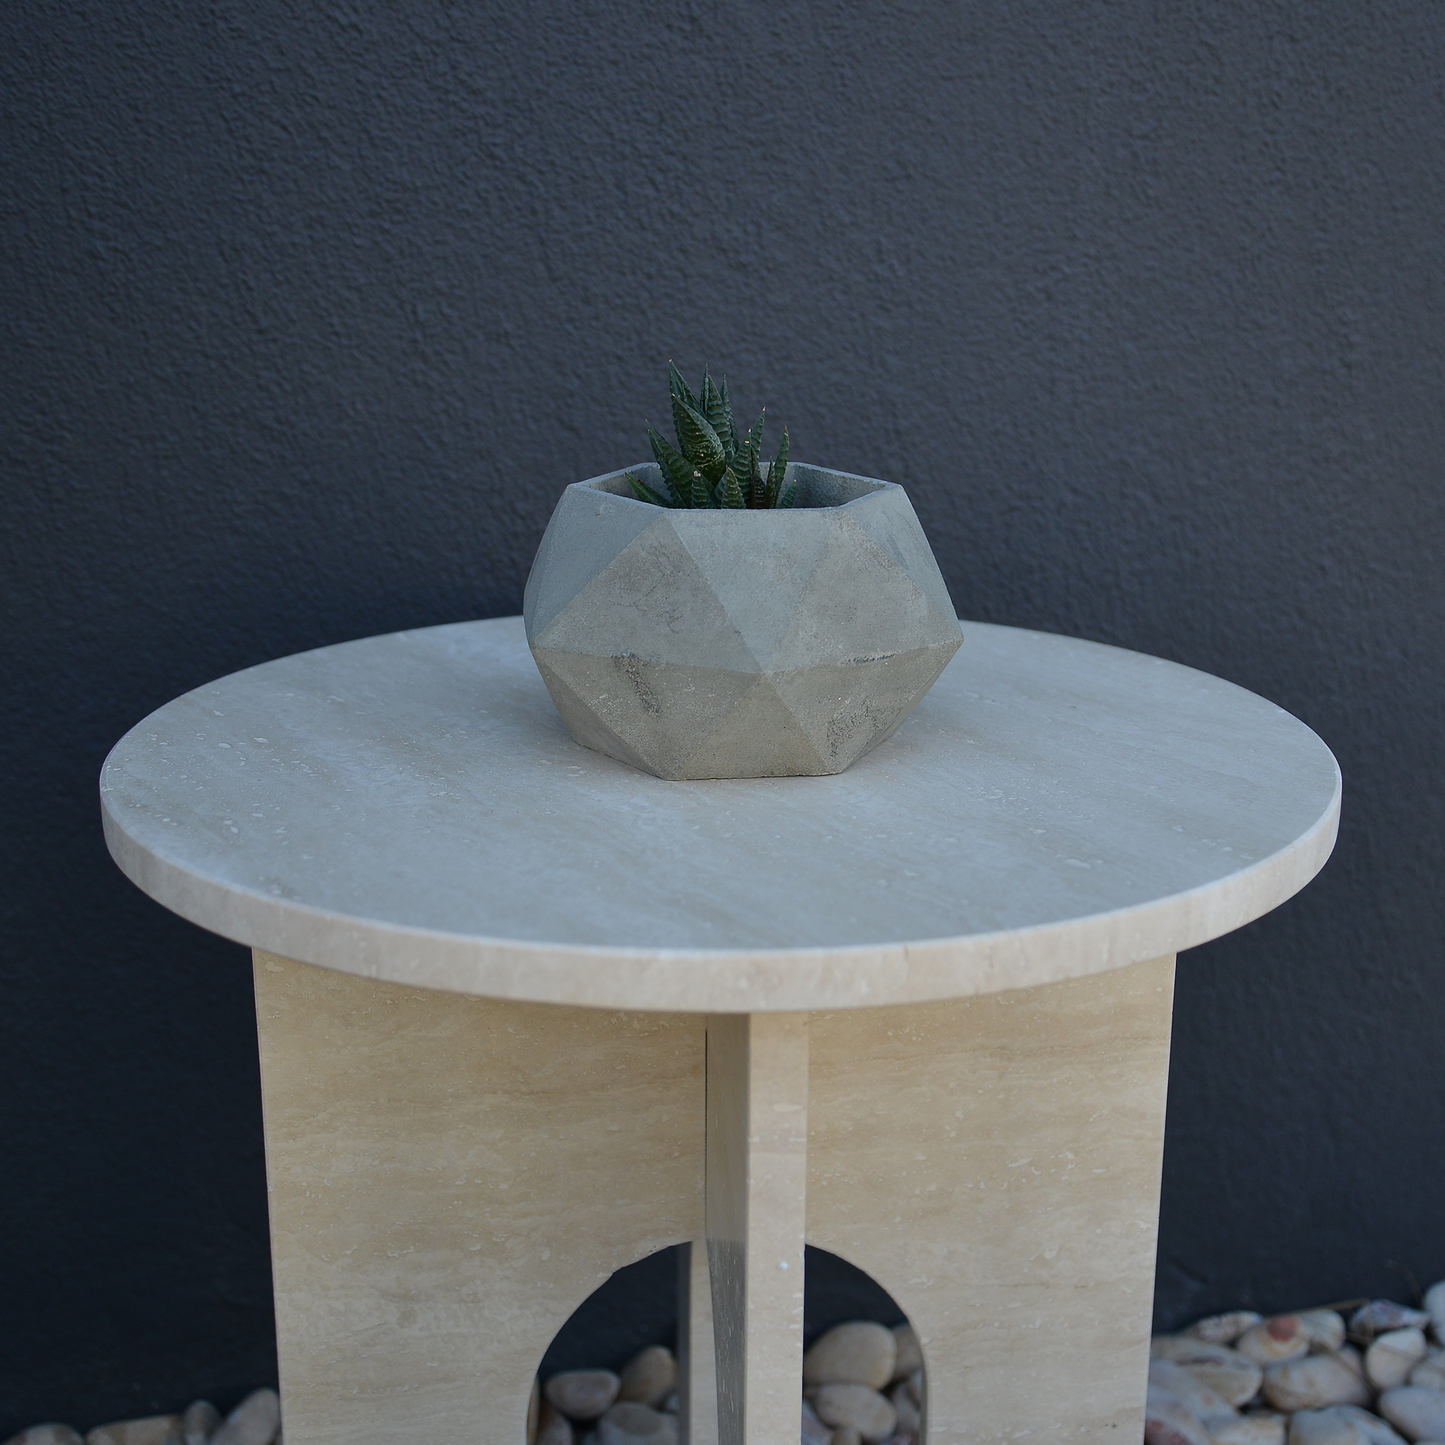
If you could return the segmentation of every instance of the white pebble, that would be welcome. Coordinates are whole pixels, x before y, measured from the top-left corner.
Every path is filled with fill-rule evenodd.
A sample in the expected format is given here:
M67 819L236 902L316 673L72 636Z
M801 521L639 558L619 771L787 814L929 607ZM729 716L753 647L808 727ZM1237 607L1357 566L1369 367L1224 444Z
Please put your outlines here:
M873 1322L855 1321L836 1326L825 1333L805 1353L803 1363L803 1383L805 1388L835 1383L848 1383L866 1386L876 1391L883 1389L892 1379L897 1355L897 1342L892 1330Z
M616 1399L620 1384L619 1376L608 1370L578 1370L557 1373L547 1380L543 1388L543 1395L556 1409L574 1421L589 1421L600 1417Z
M181 1417L177 1415L161 1415L112 1422L92 1428L85 1437L86 1445L183 1445Z
M1346 1334L1345 1321L1338 1311L1330 1309L1319 1309L1301 1312L1299 1317L1304 1328L1312 1351L1318 1353L1336 1353L1344 1343Z
M664 1347L655 1345L645 1348L630 1360L621 1372L617 1401L637 1401L655 1407L661 1404L675 1388L677 1381L677 1364L672 1352Z
M1380 1413L1410 1441L1415 1442L1445 1439L1445 1392L1419 1386L1405 1385L1388 1391L1380 1397L1377 1407Z
M896 1413L892 1404L876 1390L860 1383L844 1382L830 1382L817 1389L811 1399L819 1417L830 1426L855 1429L867 1445L879 1445L892 1434L896 1421Z
M1371 1435L1355 1416L1359 1412L1346 1405L1333 1405L1321 1410L1301 1410L1289 1419L1289 1445L1375 1445Z
M1259 1366L1232 1351L1230 1359L1199 1362L1183 1362L1182 1367L1234 1407L1240 1407L1253 1400L1258 1393L1263 1379L1263 1372Z
M1170 1395L1201 1422L1206 1423L1215 1417L1228 1418L1235 1414L1233 1407L1208 1386L1198 1379L1185 1367L1169 1360L1155 1360L1150 1363L1148 1370L1149 1387Z
M1209 1316L1198 1321L1185 1331L1187 1335L1206 1342L1225 1345L1233 1343L1244 1331L1261 1322L1262 1316L1254 1311L1241 1310Z
M538 1429L536 1439L537 1445L574 1445L574 1431L571 1421L552 1405L551 1401L542 1401L539 1407Z
M217 1409L209 1400L200 1399L190 1404L181 1417L181 1430L185 1445L208 1445L220 1425L221 1418Z
M888 1397L896 1412L896 1431L917 1434L921 1429L921 1412L918 1405L914 1400L906 1382L900 1382L891 1391Z
M1286 1314L1271 1317L1250 1328L1237 1340L1236 1349L1247 1358L1264 1367L1305 1356L1309 1349L1309 1341L1303 1325L1298 1315Z
M272 1445L280 1428L281 1420L279 1398L274 1390L263 1388L251 1393L231 1412L212 1438L212 1445Z
M1367 1377L1377 1390L1383 1392L1404 1384L1417 1364L1425 1358L1427 1351L1425 1336L1419 1328L1408 1327L1387 1332L1377 1337L1366 1351L1364 1361Z
M1210 1434L1188 1409L1166 1391L1151 1384L1146 1396L1144 1445L1213 1445Z
M1429 1287L1425 1294L1424 1301L1426 1310L1430 1316L1435 1337L1438 1342L1445 1345L1445 1279Z
M1370 1391L1361 1376L1339 1354L1316 1354L1270 1367L1265 1372L1262 1388L1263 1397L1276 1409L1286 1412L1320 1409L1332 1405L1363 1405L1370 1401Z
M1260 1412L1209 1421L1206 1426L1214 1445L1285 1445L1289 1417L1269 1411Z
M1181 1364L1193 1364L1214 1361L1226 1362L1242 1358L1237 1351L1228 1346L1200 1340L1187 1335L1162 1335L1152 1337L1150 1344L1150 1359L1168 1359Z
M1409 1308L1388 1300L1373 1300L1356 1310L1349 1322L1350 1333L1368 1340L1386 1332L1402 1328L1413 1327L1423 1329L1431 1324L1431 1317L1426 1312Z
M599 1420L597 1427L599 1445L677 1445L678 1435L677 1418L655 1410L637 1401L619 1401L610 1407Z
M800 1445L829 1445L833 1438L833 1433L830 1428L820 1420L810 1404L804 1399L802 1406Z
M893 1330L896 1348L896 1356L892 1377L894 1381L904 1379L922 1368L923 1362L920 1343L916 1333L909 1324L896 1326Z
M1445 1351L1438 1347L1433 1347L1428 1351L1427 1356L1414 1367L1409 1377L1409 1384L1445 1391Z

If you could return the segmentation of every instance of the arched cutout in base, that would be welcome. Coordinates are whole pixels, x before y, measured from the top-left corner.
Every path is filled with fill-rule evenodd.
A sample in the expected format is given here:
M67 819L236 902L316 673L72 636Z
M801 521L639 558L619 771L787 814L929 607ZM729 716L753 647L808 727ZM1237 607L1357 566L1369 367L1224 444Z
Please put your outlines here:
M568 1416L541 1403L550 1395L554 1406L566 1402L562 1384L544 1389L555 1376L599 1371L620 1379L633 1364L634 1387L621 1393L648 1396L631 1402L665 1418L655 1419L635 1408L629 1412L627 1438L655 1438L655 1445L715 1445L716 1424L702 1421L694 1442L679 1415L681 1381L664 1393L667 1360L677 1354L681 1313L686 1310L687 1245L666 1248L615 1272L579 1305L551 1342L540 1363L526 1435L528 1445L616 1445L611 1437L623 1434L589 1417L591 1405ZM892 1402L897 1418L893 1431L867 1440L867 1445L917 1445L922 1433L922 1362L907 1354L906 1315L886 1289L864 1271L834 1253L808 1246L805 1255L804 1345L807 1350L838 1325L868 1320L895 1332L901 1352L892 1378L880 1393ZM838 1413L812 1389L813 1403L803 1412L802 1445L831 1445L833 1427L817 1416L819 1404L825 1416Z

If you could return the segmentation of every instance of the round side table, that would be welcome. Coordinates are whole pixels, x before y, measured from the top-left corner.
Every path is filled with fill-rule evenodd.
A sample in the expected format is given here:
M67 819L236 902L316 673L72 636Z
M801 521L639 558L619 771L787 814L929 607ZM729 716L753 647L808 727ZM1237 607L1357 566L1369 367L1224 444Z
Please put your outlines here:
M848 1258L893 1294L923 1341L928 1445L1025 1439L1127 1442L1142 1432L1175 955L1257 918L1299 890L1323 866L1336 838L1341 776L1321 739L1278 707L1229 683L1158 659L1052 635L975 624L940 682L891 740L837 777L665 783L574 744L556 715L514 618L387 635L274 661L197 689L151 715L115 746L101 777L105 833L115 861L142 890L188 919L254 948L280 1365L288 1445L377 1445L402 1439L518 1445L540 1356L576 1306L611 1272L662 1247L693 1240L682 1335L685 1436L695 1445L782 1445L799 1437L804 1242Z

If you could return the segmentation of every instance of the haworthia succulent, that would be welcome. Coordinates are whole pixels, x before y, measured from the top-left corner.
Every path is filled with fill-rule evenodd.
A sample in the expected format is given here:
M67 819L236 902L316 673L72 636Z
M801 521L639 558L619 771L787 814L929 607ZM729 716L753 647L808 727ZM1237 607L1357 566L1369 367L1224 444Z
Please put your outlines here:
M789 444L787 432L765 480L761 468L761 448L765 411L744 437L739 437L726 380L718 384L705 371L700 396L694 394L675 365L669 362L670 404L679 447L675 448L655 428L648 426L649 442L668 495L624 473L637 498L650 504L683 508L777 508L794 506L798 491L796 480L784 490Z

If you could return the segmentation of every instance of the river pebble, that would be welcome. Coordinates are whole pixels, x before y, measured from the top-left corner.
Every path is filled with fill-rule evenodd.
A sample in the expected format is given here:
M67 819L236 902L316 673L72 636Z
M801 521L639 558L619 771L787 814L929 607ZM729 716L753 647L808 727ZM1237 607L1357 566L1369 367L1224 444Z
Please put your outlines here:
M896 1353L892 1377L894 1381L904 1379L922 1369L923 1361L920 1343L916 1334L912 1327L906 1324L894 1327L893 1334L895 1339Z
M1445 1391L1445 1351L1438 1347L1432 1347L1428 1352L1426 1357L1413 1367L1408 1380L1409 1384Z
M829 1445L833 1438L832 1428L820 1420L810 1403L805 1399L802 1403L802 1416L800 1445Z
M812 1403L820 1419L831 1426L851 1428L857 1431L865 1445L879 1445L892 1434L896 1423L896 1413L893 1406L882 1394L866 1385L852 1382L832 1382L821 1385L813 1392Z
M1401 1439L1386 1422L1355 1406L1333 1406L1315 1410L1303 1410L1292 1416L1288 1439L1289 1445L1405 1445Z
M574 1429L570 1420L553 1406L549 1399L540 1402L536 1445L574 1445Z
M616 1400L621 1381L618 1375L608 1370L575 1370L554 1374L543 1385L544 1396L555 1408L574 1422L587 1422L599 1418Z
M879 1392L893 1379L898 1347L894 1331L880 1324L864 1321L855 1321L836 1326L825 1333L808 1349L803 1358L803 1385L805 1389L832 1383L859 1384Z
M1319 1353L1333 1353L1338 1351L1345 1342L1346 1330L1344 1318L1338 1311L1331 1309L1317 1309L1300 1312L1299 1317L1306 1334L1311 1351Z
M1416 1327L1407 1327L1381 1334L1369 1346L1364 1355L1365 1371L1371 1385L1378 1391L1383 1392L1404 1384L1416 1366L1426 1357L1427 1345L1423 1331Z
M641 1351L628 1362L621 1373L617 1400L622 1401L637 1401L655 1408L660 1407L677 1386L677 1362L671 1351L663 1346L650 1346Z
M1151 1383L1146 1398L1144 1440L1146 1445L1213 1445L1210 1435L1201 1422L1183 1405L1166 1391Z
M253 1392L231 1411L212 1438L211 1445L270 1445L276 1440L281 1424L279 1397L275 1390L264 1388Z
M1213 1445L1285 1445L1289 1423L1289 1416L1271 1411L1260 1411L1225 1419L1211 1420L1207 1426Z
M1404 1385L1385 1392L1378 1401L1378 1408L1381 1415L1412 1443L1445 1439L1445 1392L1421 1386Z
M1272 1366L1265 1371L1262 1388L1264 1399L1278 1410L1288 1413L1303 1410L1314 1410L1333 1405L1363 1405L1370 1402L1371 1392L1364 1379L1339 1354L1317 1354Z
M1154 1360L1149 1364L1148 1381L1150 1387L1170 1395L1207 1426L1213 1417L1225 1418L1233 1417L1234 1407L1183 1366L1170 1360Z
M209 1400L199 1399L188 1406L181 1417L181 1430L185 1445L207 1445L218 1429L221 1419L219 1412Z
M1255 1311L1241 1310L1205 1317L1189 1327L1186 1333L1194 1338L1211 1343L1225 1345L1232 1344L1248 1329L1262 1321L1262 1316Z
M85 1436L85 1445L184 1445L180 1415L160 1415L112 1422L93 1428Z
M1381 1334L1398 1329L1411 1327L1423 1329L1431 1324L1431 1317L1427 1312L1403 1306L1393 1301L1376 1299L1356 1310L1349 1320L1350 1333L1368 1342Z
M597 1433L600 1445L677 1445L678 1426L676 1417L660 1412L638 1401L618 1401L603 1414L597 1424Z
M1430 1316L1435 1337L1438 1342L1445 1346L1445 1279L1431 1286L1425 1293L1424 1300L1425 1309Z
M1309 1352L1309 1339L1300 1316L1295 1314L1284 1314L1271 1317L1245 1331L1238 1340L1235 1347L1245 1357L1264 1367L1302 1357Z
M906 1382L901 1382L892 1388L888 1397L895 1410L896 1418L895 1431L916 1434L920 1432L922 1420L921 1412Z

